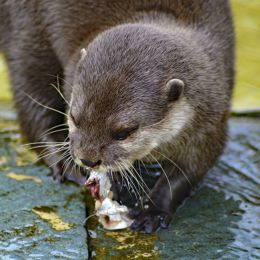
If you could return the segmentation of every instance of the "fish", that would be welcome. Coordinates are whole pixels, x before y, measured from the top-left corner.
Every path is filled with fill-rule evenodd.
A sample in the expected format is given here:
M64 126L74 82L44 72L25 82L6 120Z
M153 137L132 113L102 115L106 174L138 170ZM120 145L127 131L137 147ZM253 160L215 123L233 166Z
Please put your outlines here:
M128 207L124 205L120 205L117 201L113 200L113 193L111 190L112 185L110 180L108 174L103 172L91 171L90 175L85 184L85 185L95 200L95 213L103 227L108 230L115 230L126 229L132 224L133 220L128 217L128 211L129 211Z

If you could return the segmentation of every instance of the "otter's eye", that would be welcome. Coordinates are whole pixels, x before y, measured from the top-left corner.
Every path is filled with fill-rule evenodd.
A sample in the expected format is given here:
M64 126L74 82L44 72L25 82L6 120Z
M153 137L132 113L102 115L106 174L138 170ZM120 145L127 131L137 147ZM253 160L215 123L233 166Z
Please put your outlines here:
M128 135L129 137L129 132L125 130L120 132L119 132L115 134L114 138L117 140L123 140L127 139Z
M114 139L120 141L127 139L132 133L138 129L138 127L132 127L134 128L130 128L122 130L114 134Z

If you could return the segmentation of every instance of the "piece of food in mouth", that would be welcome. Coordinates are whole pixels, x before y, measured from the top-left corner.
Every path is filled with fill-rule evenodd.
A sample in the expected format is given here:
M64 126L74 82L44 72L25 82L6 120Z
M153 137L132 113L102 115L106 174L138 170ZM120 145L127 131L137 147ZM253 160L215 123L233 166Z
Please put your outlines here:
M91 193L95 200L95 204L96 214L99 218L99 222L102 224L105 229L110 230L115 230L124 229L128 227L132 224L133 220L129 219L127 215L129 209L125 205L121 205L116 201L112 201L113 194L111 190L111 185L110 180L107 174L98 172L92 171L88 179L85 184L88 189Z

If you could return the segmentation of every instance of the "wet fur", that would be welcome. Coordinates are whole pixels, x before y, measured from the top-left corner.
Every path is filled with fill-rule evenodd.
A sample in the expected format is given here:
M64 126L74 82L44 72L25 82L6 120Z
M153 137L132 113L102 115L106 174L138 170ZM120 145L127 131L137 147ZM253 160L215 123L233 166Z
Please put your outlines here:
M62 141L67 137L68 131L59 132L42 137L43 132L56 125L64 123L67 119L63 116L40 106L26 96L25 92L38 101L63 112L66 112L66 103L50 84L56 84L56 75L66 79L58 81L68 102L73 92L77 101L73 107L78 114L87 103L87 99L95 98L95 107L89 107L85 111L89 116L89 121L84 117L81 121L89 131L95 132L96 136L105 135L104 121L108 111L112 111L116 108L126 109L126 105L131 103L130 97L134 100L133 105L143 105L141 112L147 126L169 117L168 122L173 119L176 109L180 110L183 104L191 110L192 117L185 116L185 124L173 135L161 138L160 134L169 127L163 124L156 129L148 129L148 134L156 135L158 139L148 161L154 158L161 161L171 183L172 197L169 191L167 179L162 175L150 195L153 201L146 210L136 207L131 213L136 220L132 228L149 232L168 225L174 211L216 161L223 150L226 141L227 121L233 84L234 64L234 49L233 28L228 0L192 0L174 1L160 0L102 1L80 0L76 5L74 0L64 1L14 1L0 0L0 46L8 63L15 101L22 130L31 142ZM185 84L183 95L177 101L170 103L158 94L158 85L162 89L171 78L182 79ZM100 144L97 139L91 142L86 135L83 142L90 144L86 150L88 156L97 157L95 149ZM96 92L96 87L90 88L86 99L82 98L85 94L86 77L93 86L98 82L102 91ZM121 119L137 116L140 111L137 106L136 109L122 115ZM54 154L50 158L46 158L46 163L50 165L59 160L59 154ZM125 53L126 60L122 54L122 45L127 51L129 43L137 51ZM115 103L108 91L110 84L117 95ZM81 57L80 50L86 48L84 55L85 62L78 63ZM98 51L110 45L114 53ZM130 94L129 83L134 85L135 92ZM91 65L86 58L92 49ZM127 150L122 147L118 151L118 157ZM141 95L147 102L140 103L137 98ZM95 118L91 118L91 110L97 112ZM133 66L127 66L130 58ZM92 70L96 73L83 74ZM129 94L120 96L120 92ZM155 103L157 109L151 109ZM59 172L59 166L54 169Z

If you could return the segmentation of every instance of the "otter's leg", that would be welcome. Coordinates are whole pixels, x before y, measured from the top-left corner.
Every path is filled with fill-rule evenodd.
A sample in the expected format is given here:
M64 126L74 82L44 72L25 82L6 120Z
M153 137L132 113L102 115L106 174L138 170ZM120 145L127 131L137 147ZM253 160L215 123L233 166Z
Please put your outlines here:
M43 152L46 156L42 158L44 162L54 170L54 178L61 181L62 170L64 166L61 158L63 150L55 153L55 149L61 148L62 143L67 138L67 130L60 131L50 134L45 134L47 130L60 124L61 128L67 128L63 125L66 119L65 112L65 102L58 92L51 84L57 85L57 75L62 76L62 70L61 66L53 54L49 49L42 47L38 50L34 50L31 45L31 48L22 49L22 47L17 49L15 53L9 53L7 57L16 107L18 114L19 121L22 131L28 139L30 143L40 142L32 146L37 146L37 152ZM52 130L59 130L59 127ZM54 110L61 111L56 113ZM49 107L55 110L48 109ZM57 146L54 145L57 141Z
M190 175L188 175L178 168L173 166L169 163L164 163L163 167L165 172L167 173L167 179L163 173L156 183L149 196L151 198L147 198L143 210L139 205L134 208L130 211L130 217L135 218L135 220L132 225L131 228L135 230L145 231L146 233L150 233L156 231L159 227L166 228L169 224L176 209L190 193L191 189L195 184Z
M142 230L148 233L156 231L159 227L166 228L169 224L174 213L177 208L189 195L192 189L196 188L196 187L206 173L215 163L220 154L222 153L225 145L227 129L228 109L222 116L221 120L219 122L215 121L215 125L211 127L211 132L200 132L199 128L197 128L197 134L189 135L188 141L182 146L181 151L176 151L172 158L176 158L175 161L168 158L161 164L168 178L167 179L163 173L156 183L150 194L152 202L148 200L147 205L144 209L141 209L139 205L130 212L130 216L135 219L132 225L132 229L137 230Z
M156 183L150 194L150 200L147 200L147 205L142 209L139 205L130 211L130 217L135 219L131 227L135 230L141 230L150 233L156 231L159 227L166 228L169 224L176 209L189 195L192 189L196 187L206 173L214 164L224 148L226 137L226 127L227 115L223 114L223 119L216 128L218 133L212 131L206 135L207 134L194 136L195 143L192 138L189 139L190 143L182 146L182 150L179 154L178 160L174 162L169 160L163 162L162 166L167 175L167 179L163 173ZM177 152L175 157L177 158Z

